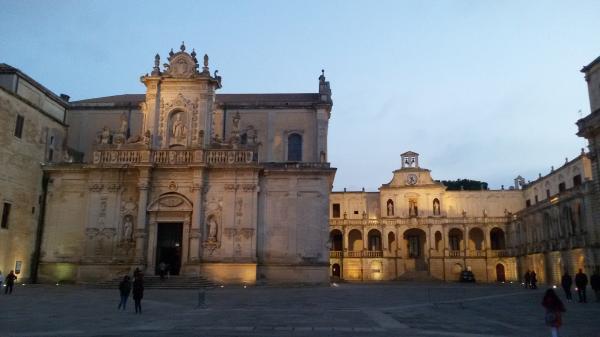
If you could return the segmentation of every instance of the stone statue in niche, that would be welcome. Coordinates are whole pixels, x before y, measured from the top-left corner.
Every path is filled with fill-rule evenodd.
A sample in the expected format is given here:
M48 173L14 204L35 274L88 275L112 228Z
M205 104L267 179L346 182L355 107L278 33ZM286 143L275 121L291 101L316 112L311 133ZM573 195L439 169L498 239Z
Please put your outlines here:
M100 138L100 144L109 144L110 138L110 131L107 126L104 126L101 133Z
M133 220L131 215L128 215L124 217L123 230L123 241L132 241L133 237L132 238L133 230Z
M212 216L208 219L207 227L208 236L207 234L208 241L212 242L216 242L217 240L218 228L218 224L214 217Z
M172 129L172 136L176 139L181 139L185 137L185 128L184 124L182 120L182 113L178 113L173 116Z
M436 198L433 203L433 214L436 215L440 215L440 204L438 200Z
M124 134L126 134L128 129L128 123L127 116L123 113L121 117L121 122L119 130L119 133Z

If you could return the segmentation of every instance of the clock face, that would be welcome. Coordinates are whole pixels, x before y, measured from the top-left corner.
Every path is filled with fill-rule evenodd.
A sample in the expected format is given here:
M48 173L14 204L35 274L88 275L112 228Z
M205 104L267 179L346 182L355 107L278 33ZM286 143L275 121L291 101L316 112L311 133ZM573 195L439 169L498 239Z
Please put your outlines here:
M415 185L417 183L418 179L417 175L413 174L409 174L406 179L407 184L410 185Z

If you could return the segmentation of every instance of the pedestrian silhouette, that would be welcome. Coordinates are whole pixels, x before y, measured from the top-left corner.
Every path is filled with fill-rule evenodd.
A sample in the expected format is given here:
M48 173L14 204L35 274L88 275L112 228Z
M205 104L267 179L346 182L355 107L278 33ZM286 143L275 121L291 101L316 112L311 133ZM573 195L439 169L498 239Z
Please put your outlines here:
M562 313L566 311L564 304L560 300L556 294L553 289L547 289L542 301L542 306L546 309L545 318L545 324L551 328L551 337L559 337L559 329L562 324Z
M568 270L565 270L565 272L561 280L561 284L566 296L566 300L571 301L572 299L571 288L573 281L571 276L568 272Z
M575 278L575 282L580 303L587 303L586 294L586 288L588 283L588 279L587 274L583 273L582 269L579 269L579 271L576 275Z

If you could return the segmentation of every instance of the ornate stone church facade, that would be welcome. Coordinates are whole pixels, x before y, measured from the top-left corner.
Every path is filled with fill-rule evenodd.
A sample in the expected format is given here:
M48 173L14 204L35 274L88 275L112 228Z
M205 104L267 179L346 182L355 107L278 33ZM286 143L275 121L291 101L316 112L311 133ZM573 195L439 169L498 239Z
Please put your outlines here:
M47 192L43 238L39 263L39 278L46 281L67 280L89 282L117 277L140 267L148 274L155 274L160 263L166 264L172 275L200 275L216 282L230 283L281 282L324 282L328 281L327 208L329 195L335 172L327 160L327 133L332 104L330 87L323 74L319 77L319 91L315 93L289 94L217 94L223 83L217 71L210 72L207 54L199 62L195 51L189 53L183 44L177 52L171 51L164 66L160 66L160 55L156 55L153 70L140 78L146 89L145 95L123 95L71 102L66 122L69 126L68 148L78 150L84 159L81 163L64 161L50 163L44 168L49 180Z

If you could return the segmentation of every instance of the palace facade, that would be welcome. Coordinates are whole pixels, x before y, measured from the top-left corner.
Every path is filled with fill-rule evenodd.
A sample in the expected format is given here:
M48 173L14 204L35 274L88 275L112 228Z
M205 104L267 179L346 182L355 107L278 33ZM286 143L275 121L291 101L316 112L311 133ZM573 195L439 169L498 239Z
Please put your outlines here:
M600 166L597 161L600 154L600 57L582 69L589 88L591 114L577 122L579 134L589 140L589 153L582 149L579 155L546 175L526 183L524 177L516 177L514 186L507 190L451 191L431 177L429 170L419 167L418 153L408 152L401 155L401 168L395 171L390 182L381 186L378 192L352 191L333 192L330 199L330 274L332 278L353 281L367 281L432 278L456 282L462 270L471 270L478 281L489 282L519 281L528 269L535 271L540 282L559 285L561 276L567 269L573 276L579 268L590 274L600 266Z

